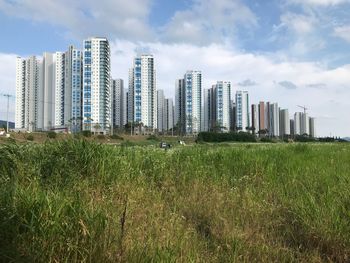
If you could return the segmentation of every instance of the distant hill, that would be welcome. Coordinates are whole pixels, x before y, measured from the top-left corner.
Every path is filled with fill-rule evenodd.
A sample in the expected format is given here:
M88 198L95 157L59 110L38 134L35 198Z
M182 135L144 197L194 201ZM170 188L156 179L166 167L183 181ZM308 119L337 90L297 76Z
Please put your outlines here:
M7 123L6 121L2 120L0 120L0 127L3 128L1 127L6 127ZM13 122L9 122L9 127L10 129L14 129L15 127L15 123Z
M350 137L343 137L345 138L341 138L343 139L350 142Z

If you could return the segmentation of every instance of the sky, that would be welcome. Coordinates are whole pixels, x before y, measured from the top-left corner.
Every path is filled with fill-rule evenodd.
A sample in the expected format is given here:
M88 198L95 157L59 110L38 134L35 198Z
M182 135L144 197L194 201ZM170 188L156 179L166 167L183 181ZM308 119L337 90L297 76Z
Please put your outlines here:
M219 80L232 81L233 93L239 90L248 90L250 95L250 103L265 101L277 102L281 108L288 108L291 116L294 112L303 110L297 106L307 106L309 115L316 118L316 132L318 136L350 136L350 0L153 0L8 0L0 0L0 94L10 94L15 96L15 60L17 56L26 57L32 55L41 56L43 52L65 51L70 44L82 49L83 39L93 36L103 36L109 38L111 49L112 77L124 79L127 87L128 70L132 65L133 59L137 54L150 53L154 55L157 78L157 88L164 90L167 97L174 97L175 80L182 77L187 70L202 70L203 88L209 88ZM6 119L6 98L0 95L0 119ZM10 101L10 120L14 121L15 101L14 96Z

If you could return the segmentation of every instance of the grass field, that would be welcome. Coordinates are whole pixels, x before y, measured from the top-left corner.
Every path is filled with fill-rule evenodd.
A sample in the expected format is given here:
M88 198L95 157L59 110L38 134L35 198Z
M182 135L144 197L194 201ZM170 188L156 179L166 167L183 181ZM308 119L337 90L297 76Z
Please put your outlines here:
M0 144L0 261L7 262L227 262L350 262L350 144L270 144L198 145L174 148L165 151L152 146L137 147L112 146L81 140L60 140L39 144Z

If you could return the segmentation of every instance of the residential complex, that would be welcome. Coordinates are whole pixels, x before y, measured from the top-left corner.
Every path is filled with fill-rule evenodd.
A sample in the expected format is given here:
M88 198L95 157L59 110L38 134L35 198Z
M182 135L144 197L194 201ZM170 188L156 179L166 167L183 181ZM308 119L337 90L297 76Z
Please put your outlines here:
M67 130L74 132L86 130L99 134L106 134L122 131L127 127L131 128L131 135L134 127L140 128L140 132L186 135L195 135L202 131L227 132L233 131L240 132L249 132L262 136L288 138L300 135L316 137L315 118L309 117L306 112L296 112L291 120L288 109L281 109L277 103L261 101L257 104L250 104L248 91L236 90L234 96L231 81L220 81L208 88L202 88L202 71L188 70L181 79L175 80L175 101L167 97L163 89L157 90L156 79L155 60L152 54L144 54L136 56L133 60L133 65L129 70L128 88L126 90L123 79L112 79L111 72L110 49L108 39L100 37L92 37L84 41L82 51L70 45L67 51L51 53L45 52L40 59L34 56L27 58L18 57L16 63L16 112L15 117L16 129L30 131Z

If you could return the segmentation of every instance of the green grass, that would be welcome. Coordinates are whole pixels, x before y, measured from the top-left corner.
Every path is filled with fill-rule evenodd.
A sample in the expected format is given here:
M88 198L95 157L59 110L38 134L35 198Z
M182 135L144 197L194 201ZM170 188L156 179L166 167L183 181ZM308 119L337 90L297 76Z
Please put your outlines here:
M117 147L79 140L47 142L43 144L8 144L0 146L0 261L7 262L214 262L344 262L350 261L350 146L346 144L262 144L200 145L175 148L165 151L153 146L137 146L129 147L127 143Z

